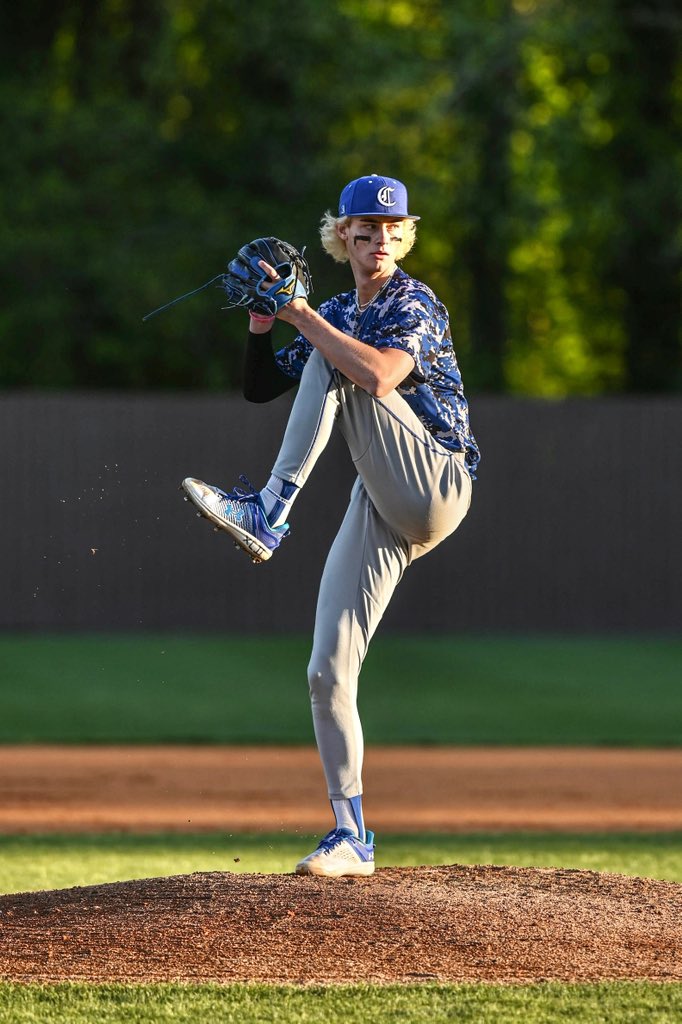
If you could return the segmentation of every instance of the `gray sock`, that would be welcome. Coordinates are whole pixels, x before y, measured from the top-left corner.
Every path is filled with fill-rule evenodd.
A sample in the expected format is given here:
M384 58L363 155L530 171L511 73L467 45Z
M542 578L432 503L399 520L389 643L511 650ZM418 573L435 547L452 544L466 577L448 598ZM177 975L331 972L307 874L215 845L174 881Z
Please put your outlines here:
M357 796L353 798L334 799L330 800L336 821L336 826L351 829L364 843L365 837L365 830L362 809L362 796Z
M291 506L301 489L289 481L285 481L275 476L271 476L264 488L259 492L270 527L279 527L286 522Z

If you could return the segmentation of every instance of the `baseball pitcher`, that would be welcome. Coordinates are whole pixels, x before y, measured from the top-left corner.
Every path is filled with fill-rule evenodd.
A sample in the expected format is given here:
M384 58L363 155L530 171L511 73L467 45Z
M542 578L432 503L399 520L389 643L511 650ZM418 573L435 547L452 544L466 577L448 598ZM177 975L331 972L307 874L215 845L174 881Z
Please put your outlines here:
M358 677L372 636L406 568L453 533L469 509L479 452L469 424L468 407L451 338L448 312L430 288L411 277L398 265L415 243L417 217L409 213L406 186L393 178L372 174L351 181L341 193L337 217L327 210L320 231L323 248L335 261L349 263L355 287L322 303L316 312L307 300L312 285L306 260L292 247L274 238L259 239L242 248L222 281L231 305L247 308L250 316L243 392L249 401L264 402L300 385L269 481L258 491L242 476L243 486L229 492L189 477L182 482L186 497L256 562L268 561L288 534L292 507L335 428L341 431L358 473L343 523L329 553L321 581L308 676L315 734L336 825L296 867L297 873L331 876L370 875L374 870L374 833L365 828L362 804L363 735L357 708ZM293 325L295 339L274 353L270 335L277 320Z

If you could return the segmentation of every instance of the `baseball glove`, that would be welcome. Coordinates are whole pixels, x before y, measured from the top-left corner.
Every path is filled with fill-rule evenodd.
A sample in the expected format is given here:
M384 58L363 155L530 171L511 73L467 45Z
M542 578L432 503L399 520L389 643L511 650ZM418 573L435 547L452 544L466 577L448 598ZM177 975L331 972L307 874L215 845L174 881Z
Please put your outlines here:
M237 255L228 265L228 269L221 279L228 299L228 308L241 307L259 315L272 316L295 298L302 297L306 298L312 290L311 274L303 253L288 243L273 237L257 239L241 247ZM274 282L259 265L259 261L264 261L274 268L280 280Z

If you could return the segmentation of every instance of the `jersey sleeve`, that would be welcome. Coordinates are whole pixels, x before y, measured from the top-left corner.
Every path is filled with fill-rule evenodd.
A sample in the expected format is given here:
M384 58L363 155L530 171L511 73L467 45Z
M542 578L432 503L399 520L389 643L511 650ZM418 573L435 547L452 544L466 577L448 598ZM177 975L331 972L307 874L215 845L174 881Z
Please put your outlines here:
M437 350L447 330L448 324L447 310L426 289L411 288L407 296L396 295L396 301L391 302L385 312L384 316L380 316L374 332L373 344L378 348L396 348L405 351L415 360L415 373L421 380L428 380Z
M312 351L312 347L303 335L299 334L290 344L278 350L275 354L275 361L278 368L282 373L296 381L300 380L303 370Z
M300 380L304 368L314 348L302 334L298 334L292 342L275 353L275 361L280 371L296 381ZM331 304L329 300L320 305L317 313L325 319L329 319Z

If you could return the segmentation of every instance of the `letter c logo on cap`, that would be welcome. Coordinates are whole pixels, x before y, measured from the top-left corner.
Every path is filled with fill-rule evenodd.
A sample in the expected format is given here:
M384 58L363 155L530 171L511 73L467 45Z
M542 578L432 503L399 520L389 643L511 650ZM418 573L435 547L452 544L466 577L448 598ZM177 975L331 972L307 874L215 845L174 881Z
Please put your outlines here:
M392 194L394 191L394 187L384 186L377 193L377 199L380 204L384 206L389 207L396 205L396 201L392 199Z

